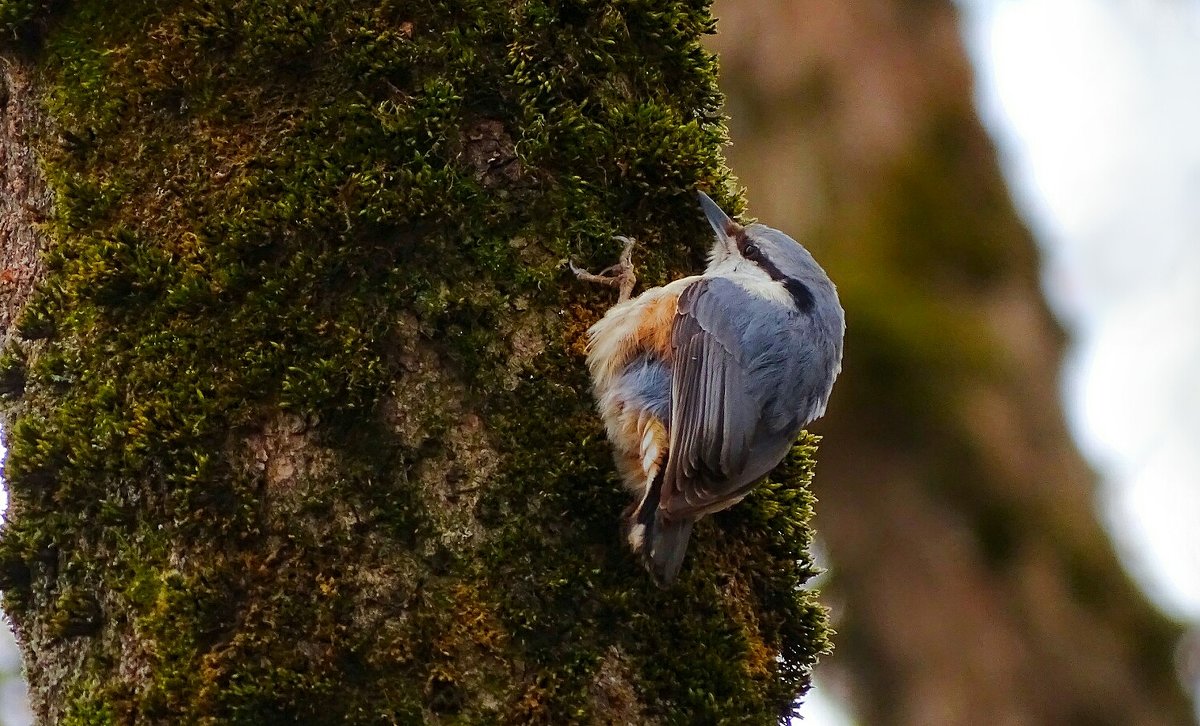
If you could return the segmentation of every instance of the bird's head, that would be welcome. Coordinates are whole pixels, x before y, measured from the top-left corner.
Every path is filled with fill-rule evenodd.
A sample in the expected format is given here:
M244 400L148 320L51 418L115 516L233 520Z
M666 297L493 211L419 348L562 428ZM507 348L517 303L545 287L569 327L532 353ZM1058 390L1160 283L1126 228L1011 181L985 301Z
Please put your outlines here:
M811 309L814 297L832 297L836 302L836 292L826 273L804 247L785 233L762 224L742 225L731 219L712 199L702 192L697 192L702 209L716 235L716 239L710 251L707 272L713 274L740 271L763 276L784 286L800 310Z

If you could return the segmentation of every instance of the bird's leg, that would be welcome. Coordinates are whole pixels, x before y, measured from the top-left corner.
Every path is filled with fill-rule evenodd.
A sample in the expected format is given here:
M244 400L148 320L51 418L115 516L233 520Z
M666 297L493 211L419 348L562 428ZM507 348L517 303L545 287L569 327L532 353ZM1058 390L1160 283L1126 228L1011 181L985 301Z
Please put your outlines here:
M636 282L636 277L632 259L632 252L636 241L624 236L617 236L613 238L622 241L625 245L619 259L618 263L595 274L578 267L574 263L569 261L570 270L582 281L597 283L619 288L619 295L618 302L624 302L630 298Z

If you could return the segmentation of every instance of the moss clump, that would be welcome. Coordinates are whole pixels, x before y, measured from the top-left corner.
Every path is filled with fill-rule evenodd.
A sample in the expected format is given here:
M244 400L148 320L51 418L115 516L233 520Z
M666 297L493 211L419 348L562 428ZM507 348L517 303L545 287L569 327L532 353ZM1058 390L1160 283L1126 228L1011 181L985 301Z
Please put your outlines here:
M0 357L0 396L7 397L19 397L24 390L26 373L24 357L17 346L9 346Z
M87 655L60 713L68 720L354 723L423 721L571 723L598 718L591 685L607 653L622 652L646 712L665 722L771 721L790 709L826 639L821 611L799 587L808 579L808 448L744 506L699 528L689 571L673 590L657 591L622 548L616 522L624 504L590 400L578 343L602 301L563 274L566 257L597 262L613 255L612 234L634 234L645 244L641 275L655 282L697 266L708 237L690 192L723 177L714 63L696 41L712 25L704 2L359 2L344 0L105 3L71 3L46 35L38 60L48 92L44 103L60 135L41 144L56 202L45 279L20 326L32 349L5 476L17 505L0 541L0 558L13 584L4 603L32 638L53 630ZM309 429L287 440L323 464L283 475L265 442L279 416ZM456 470L472 465L451 444L468 427L477 458L494 442L489 478L470 499L455 492ZM99 594L98 632L55 630L55 615L86 589ZM444 479L443 506L472 506L466 516L434 516L417 486ZM389 412L396 388L426 384L425 404ZM31 643L39 658L61 657L54 640Z
M39 15L49 10L52 3L48 0L1 0L0 5L0 32L5 40L19 38L28 28Z

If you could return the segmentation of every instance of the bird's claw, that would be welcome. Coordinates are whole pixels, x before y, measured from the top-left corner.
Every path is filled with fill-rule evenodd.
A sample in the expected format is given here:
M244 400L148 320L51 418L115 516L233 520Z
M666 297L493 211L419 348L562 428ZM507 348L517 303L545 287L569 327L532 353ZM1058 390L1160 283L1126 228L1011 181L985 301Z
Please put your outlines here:
M586 270L575 265L573 261L568 260L569 267L579 280L620 288L618 303L629 299L636 282L636 277L632 260L632 251L637 242L625 236L616 236L612 239L623 241L625 245L620 256L618 263L607 268L598 273L591 273Z

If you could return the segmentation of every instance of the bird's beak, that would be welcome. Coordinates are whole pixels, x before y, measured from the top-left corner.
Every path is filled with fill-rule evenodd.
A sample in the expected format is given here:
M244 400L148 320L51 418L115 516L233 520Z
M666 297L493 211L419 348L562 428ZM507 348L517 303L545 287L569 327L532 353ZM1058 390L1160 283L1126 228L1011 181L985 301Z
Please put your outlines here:
M707 195L703 192L697 190L697 194L702 210L713 229L719 241L724 245L725 249L731 252L736 252L736 239L743 229L741 225L734 221Z

